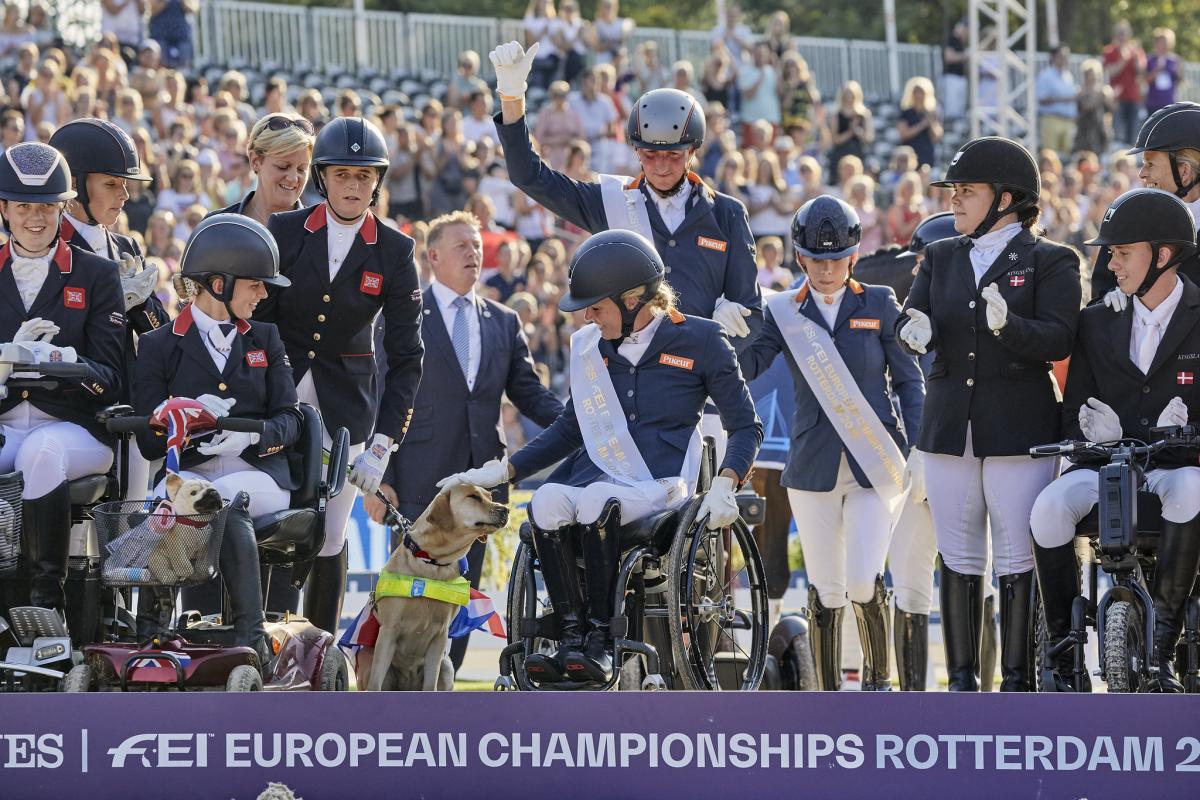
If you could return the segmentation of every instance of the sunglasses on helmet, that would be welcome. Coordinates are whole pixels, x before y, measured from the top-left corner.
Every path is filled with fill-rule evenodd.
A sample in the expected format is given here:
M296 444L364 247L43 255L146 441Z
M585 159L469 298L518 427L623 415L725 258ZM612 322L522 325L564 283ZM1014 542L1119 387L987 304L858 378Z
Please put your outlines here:
M268 118L266 125L267 130L278 132L285 130L289 127L294 126L303 132L308 135L315 135L315 129L311 122L304 118L293 118L277 115Z

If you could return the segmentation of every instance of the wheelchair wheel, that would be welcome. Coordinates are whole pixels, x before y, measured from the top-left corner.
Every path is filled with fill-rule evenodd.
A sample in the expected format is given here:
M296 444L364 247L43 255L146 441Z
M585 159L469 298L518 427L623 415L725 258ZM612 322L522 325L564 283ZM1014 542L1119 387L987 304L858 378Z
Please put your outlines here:
M63 680L62 691L69 693L84 693L92 691L94 683L92 669L88 664L78 664L67 673Z
M544 600L537 590L536 578L531 586L533 550L527 543L520 542L515 553L508 589L506 607L508 643L520 642L527 635L524 629L527 620L533 620L540 616L543 609L548 607L548 600ZM532 649L524 655L540 652L551 654L557 651L557 641L543 637L534 637ZM536 691L537 687L532 684L523 668L514 662L512 671L520 691ZM523 662L524 656L514 656L514 660L519 657Z
M1033 631L1032 666L1033 684L1032 691L1039 692L1044 691L1042 668L1043 655L1046 648L1050 645L1048 636L1044 611L1040 595L1040 591L1035 585L1035 598Z
M674 662L684 689L717 690L724 688L757 690L765 669L768 632L768 603L764 570L754 541L747 526L740 519L728 528L711 532L696 525L696 514L701 498L694 498L680 515L680 527L669 553L668 596L677 613L668 613ZM717 662L732 658L737 676L733 682L719 680Z
M1142 659L1144 648L1142 625L1140 616L1133 604L1127 601L1116 601L1108 609L1105 620L1104 639L1104 676L1109 692L1118 693L1138 692L1140 686L1140 680L1143 668Z

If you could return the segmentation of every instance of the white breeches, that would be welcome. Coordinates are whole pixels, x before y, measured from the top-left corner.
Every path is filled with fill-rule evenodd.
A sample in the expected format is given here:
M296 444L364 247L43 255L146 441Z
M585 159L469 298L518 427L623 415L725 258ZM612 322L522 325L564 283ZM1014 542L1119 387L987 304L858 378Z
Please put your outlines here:
M252 519L290 507L290 492L280 487L273 478L237 456L229 455L214 457L203 463L181 471L180 476L185 479L202 479L210 481L224 500L231 501L239 491L246 491L250 499L248 511ZM155 496L166 497L165 478L155 488Z
M828 608L843 608L848 601L867 602L873 598L876 576L883 572L890 536L890 519L886 508L874 489L861 487L853 475L843 452L835 486L831 491L821 492L788 489L788 497L799 535L810 585L816 587L823 605Z
M1053 482L1039 495L1032 509L1031 526L1034 538L1041 547L1056 547L1070 542L1074 537L1077 524L1098 503L1099 493L1098 472L1082 468L1064 475ZM1153 469L1145 475L1147 489L1160 497L1163 506L1162 515L1165 520L1176 523L1191 521L1200 513L1200 467L1183 467L1174 469Z
M1030 513L1039 494L1054 478L1056 467L1054 459L1036 460L1027 456L975 457L972 451L971 434L968 426L966 452L962 457L929 453L925 460L925 481L939 549L944 562L954 571L968 575L984 575L987 569L989 522L993 563L997 575L1017 574L1033 569L1032 540L1029 521Z
M23 499L33 500L44 496L64 482L88 476L105 474L111 468L114 456L112 448L102 443L81 426L52 417L26 401L0 416L0 427L3 431L5 441L0 453L0 473L20 469L24 478Z
M894 529L888 551L888 568L891 575L896 607L908 613L929 615L932 603L934 574L937 551L936 539L929 509L928 503L914 503L906 511Z
M595 482L583 488L554 483L543 484L535 491L530 503L530 516L534 525L543 530L554 530L571 524L591 524L598 520L608 500L615 497L620 503L620 520L623 525L683 502L687 497L669 497L667 506L662 506L661 492L652 497L639 488L604 482Z
M323 557L338 555L345 544L346 528L359 492L358 488L347 481L342 491L326 506L325 529L325 541L319 555ZM320 407L311 369L301 380L297 387L298 400L312 406L320 412ZM351 444L349 448L348 463L352 464L355 458L365 450L365 442ZM332 439L327 426L323 432L323 447L327 450L331 447Z

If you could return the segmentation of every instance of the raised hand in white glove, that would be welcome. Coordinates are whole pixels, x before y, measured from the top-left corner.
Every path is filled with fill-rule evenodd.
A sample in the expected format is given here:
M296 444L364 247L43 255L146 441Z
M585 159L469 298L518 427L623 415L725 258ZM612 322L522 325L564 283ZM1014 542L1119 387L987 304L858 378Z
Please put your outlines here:
M909 452L906 462L903 479L904 486L908 489L910 498L916 502L923 502L927 500L925 477L925 467L924 463L925 453L913 447Z
M489 489L507 482L512 478L512 471L506 457L501 459L493 459L480 467L453 474L444 478L436 483L436 488L445 489L459 484L474 485Z
M197 450L202 454L210 456L223 455L240 455L246 448L259 443L259 434L255 433L232 431L221 431L204 443L198 445Z
M145 266L143 260L131 254L125 254L119 264L119 269L126 311L143 304L157 287L159 276L157 268Z
M1096 443L1110 442L1122 438L1123 432L1119 416L1110 406L1093 397L1089 397L1085 404L1079 408L1079 422L1081 430L1087 440Z
M381 483L392 452L392 440L384 434L376 433L367 449L354 460L349 476L349 481L367 495L374 495Z
M738 519L740 512L736 499L736 487L733 479L726 476L715 477L697 512L697 519L703 519L707 514L708 518L706 526L709 530L715 530L732 524Z
M1007 324L1008 310L1007 304L1000 293L997 285L994 281L982 290L981 295L987 304L986 309L986 317L990 330L999 331Z
M930 319L926 314L915 308L908 308L906 314L910 320L901 328L899 333L900 337L910 349L921 354L926 353L926 349L932 337L932 325Z
M540 45L536 42L526 51L516 40L500 45L490 52L489 59L493 65L497 80L497 91L503 96L515 98L523 97L527 88L526 80L531 70L532 63Z
M51 321L40 318L32 318L21 324L13 339L14 343L30 342L39 340L48 341L60 331L59 326Z
M735 302L730 301L723 297L719 297L716 302L712 319L720 324L729 337L747 337L750 333L750 328L744 319L751 315L751 310Z
M1103 303L1115 312L1120 313L1125 309L1129 302L1129 295L1125 294L1120 288L1114 288L1104 295Z
M215 418L221 418L229 415L231 408L236 404L236 398L224 398L211 394L203 394L194 399L207 411Z
M1183 426L1188 424L1188 407L1178 395L1171 399L1159 416L1156 423L1156 427L1177 426Z

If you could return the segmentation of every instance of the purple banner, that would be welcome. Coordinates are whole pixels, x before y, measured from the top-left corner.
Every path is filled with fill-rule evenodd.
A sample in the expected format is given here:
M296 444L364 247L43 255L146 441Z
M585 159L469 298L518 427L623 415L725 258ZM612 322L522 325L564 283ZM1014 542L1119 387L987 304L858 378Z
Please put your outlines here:
M254 798L272 781L282 782L306 800L367 797L480 798L758 798L1033 798L1196 798L1200 791L1200 699L1193 696L787 693L557 694L129 694L0 696L0 798Z

